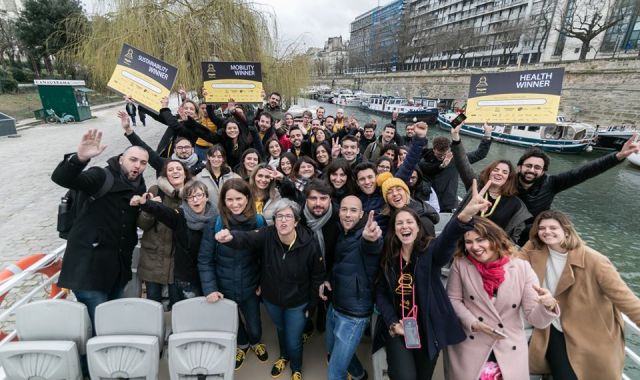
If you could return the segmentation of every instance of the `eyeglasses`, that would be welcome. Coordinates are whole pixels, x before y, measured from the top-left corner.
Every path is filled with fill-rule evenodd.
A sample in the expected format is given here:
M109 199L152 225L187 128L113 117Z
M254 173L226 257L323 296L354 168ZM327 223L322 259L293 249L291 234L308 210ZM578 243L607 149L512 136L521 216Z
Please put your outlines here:
M543 166L530 164L524 164L523 166L528 169L532 169L539 171L543 170Z
M186 197L187 200L190 201L198 201L204 198L205 196L205 194L203 193L197 193L191 196Z
M190 146L177 146L176 145L175 150L189 150L193 148Z
M290 214L277 214L279 215L275 215L275 219L279 221L289 221L293 219L294 219L294 215Z

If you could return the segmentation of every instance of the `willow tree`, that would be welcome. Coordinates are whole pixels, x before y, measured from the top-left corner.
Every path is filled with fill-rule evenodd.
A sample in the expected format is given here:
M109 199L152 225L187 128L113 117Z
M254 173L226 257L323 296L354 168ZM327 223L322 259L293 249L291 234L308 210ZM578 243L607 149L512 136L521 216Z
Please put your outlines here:
M201 62L209 60L228 61L253 61L262 63L263 83L266 91L278 91L290 99L298 94L300 88L306 86L309 75L309 66L306 56L291 51L279 55L276 48L277 42L270 32L276 30L272 24L272 18L243 0L117 0L114 10L92 18L89 28L79 28L80 24L67 23L72 26L67 32L73 34L75 30L84 30L83 36L78 36L78 42L64 50L61 59L79 65L87 70L89 82L96 88L104 88L112 73L121 50L122 44L126 43L178 67L177 84L184 84L187 88L198 89L202 86Z

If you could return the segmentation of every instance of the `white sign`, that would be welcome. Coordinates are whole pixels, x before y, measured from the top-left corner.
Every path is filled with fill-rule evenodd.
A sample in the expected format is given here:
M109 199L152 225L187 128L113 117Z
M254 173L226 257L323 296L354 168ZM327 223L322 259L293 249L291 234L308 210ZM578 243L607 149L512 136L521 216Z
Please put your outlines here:
M62 86L85 86L85 81L83 80L65 80L47 79L43 80L38 79L34 80L34 85L39 85Z

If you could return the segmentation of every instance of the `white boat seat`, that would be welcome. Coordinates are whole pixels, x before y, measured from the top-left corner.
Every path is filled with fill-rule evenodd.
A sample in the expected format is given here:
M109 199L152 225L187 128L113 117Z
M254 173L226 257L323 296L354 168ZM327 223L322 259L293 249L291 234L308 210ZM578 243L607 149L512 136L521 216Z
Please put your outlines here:
M107 379L124 378L154 380L158 378L160 353L164 342L164 314L163 307L160 303L146 299L134 298L125 298L110 301L99 305L96 309L95 320L96 337L91 338L87 344L87 355L89 372L92 379Z
M86 342L92 335L91 323L86 306L78 302L66 300L42 300L25 304L16 310L16 327L18 338L22 341L67 341L71 340L75 342L80 355L84 355Z
M169 337L168 352L169 372L171 380L193 379L197 375L209 377L217 377L228 380L232 380L234 375L237 331L238 325L237 305L232 301L224 299L214 303L208 303L204 297L198 297L178 302L174 305L172 311L172 324L173 334Z
M160 349L164 344L164 313L162 304L156 301L140 298L122 298L102 303L96 307L95 320L95 328L97 336L113 335L137 335L154 336L158 338Z
M28 341L10 342L0 347L0 362L7 379L18 380L57 380L61 379L76 380L83 380L77 347L74 341Z

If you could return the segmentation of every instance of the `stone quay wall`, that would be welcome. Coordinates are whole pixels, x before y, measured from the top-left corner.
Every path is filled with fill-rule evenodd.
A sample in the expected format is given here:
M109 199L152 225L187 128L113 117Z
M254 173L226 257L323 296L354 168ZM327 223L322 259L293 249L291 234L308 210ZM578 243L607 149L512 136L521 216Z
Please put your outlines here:
M358 88L370 93L380 93L411 98L421 96L437 99L454 99L454 106L464 105L469 91L470 78L472 74L564 67L565 71L560 108L560 114L572 119L602 126L621 125L638 125L640 118L640 59L619 59L617 60L596 60L581 62L550 63L526 65L519 67L462 69L400 72L377 74L355 74L312 78L312 83L316 85L327 85L336 88Z

